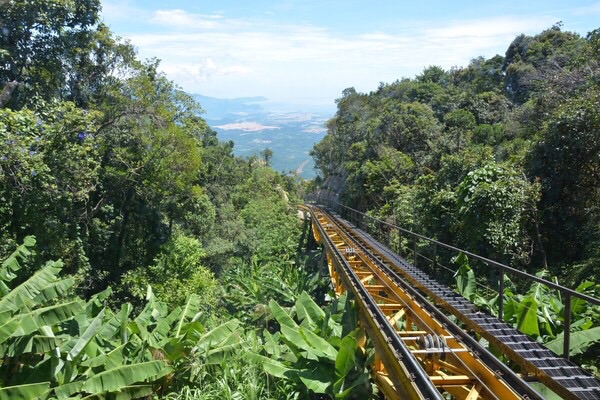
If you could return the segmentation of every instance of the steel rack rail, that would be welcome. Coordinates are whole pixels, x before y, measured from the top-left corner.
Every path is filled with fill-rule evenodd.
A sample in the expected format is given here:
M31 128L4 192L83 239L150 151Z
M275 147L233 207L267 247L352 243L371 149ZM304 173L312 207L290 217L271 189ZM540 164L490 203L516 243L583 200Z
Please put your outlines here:
M325 246L329 271L337 293L346 290L353 293L357 301L362 323L376 350L376 360L374 368L375 379L387 398L397 398L442 399L442 393L448 393L459 399L515 399L522 398L539 399L543 398L524 381L432 305L427 299L408 284L392 269L371 255L369 249L348 235L347 227L331 214L322 209L310 206L314 238Z
M348 222L320 208L313 208L313 213L325 213L355 242L354 246L361 248L373 258L401 277L398 282L407 282L410 288L419 292L422 297L432 299L423 308L430 309L442 309L453 315L471 331L476 333L501 350L510 360L519 365L524 379L541 382L565 399L600 399L600 382L591 375L566 359L559 357L544 347L493 316L476 309L474 305L447 287L439 283L395 253L375 240L369 235ZM469 341L465 332L462 339ZM499 371L505 371L505 368L498 366ZM531 398L536 394L524 394Z

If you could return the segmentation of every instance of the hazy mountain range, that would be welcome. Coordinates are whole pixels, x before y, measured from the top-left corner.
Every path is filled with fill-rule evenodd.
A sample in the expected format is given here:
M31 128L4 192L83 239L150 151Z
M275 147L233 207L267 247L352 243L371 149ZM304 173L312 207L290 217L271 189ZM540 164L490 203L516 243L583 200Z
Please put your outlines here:
M275 169L284 172L294 172L306 179L313 178L316 174L313 161L309 154L313 145L324 137L325 131L324 123L333 115L333 111L324 109L316 109L309 111L292 111L295 107L290 105L270 103L265 97L253 97L229 99L222 99L198 95L193 95L205 111L203 117L212 129L218 132L219 140L234 140L234 153L239 156L248 157L258 154L266 148L272 149L273 153L271 164Z

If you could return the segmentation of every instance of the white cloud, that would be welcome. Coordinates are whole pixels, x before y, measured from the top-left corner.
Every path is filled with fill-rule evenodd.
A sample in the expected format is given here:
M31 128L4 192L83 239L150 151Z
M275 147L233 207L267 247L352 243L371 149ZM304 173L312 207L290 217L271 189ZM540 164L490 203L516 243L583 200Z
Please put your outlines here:
M102 15L105 20L114 22L119 21L130 21L133 15L137 18L148 18L148 12L138 7L132 5L129 0L118 1L112 0L104 0L102 3Z
M218 75L226 76L227 75L237 74L244 75L252 72L252 70L246 67L238 65L222 66L216 64L211 58L207 58L197 66L197 76L202 78L204 80L208 80L211 76Z
M167 61L161 63L161 69L172 79L186 90L192 92L198 93L203 92L197 88L205 87L209 82L220 81L224 79L231 79L232 76L238 76L238 78L247 79L253 72L250 68L239 65L229 65L225 66L216 64L211 58L208 58L197 62L171 62Z
M312 25L287 24L259 21L229 19L220 14L211 15L195 14L177 10L158 10L150 17L150 22L163 28L154 29L152 34L138 34L129 36L144 58L154 56L162 59L162 69L187 91L221 97L264 95L274 100L285 101L302 98L327 98L332 103L345 87L353 86L362 91L374 90L381 81L388 82L404 77L413 76L429 65L440 65L445 68L469 64L469 60L481 55L489 57L497 53L502 54L515 36L521 33L537 33L558 19L551 16L531 18L507 16L474 21L452 21L434 28L416 25L410 30L402 33L380 32L362 32L350 36Z
M149 21L150 23L167 27L180 31L191 32L199 32L209 30L221 30L240 29L252 25L243 20L226 18L221 14L217 13L208 15L206 14L190 13L184 10L178 9L170 9L168 10L156 10L153 14Z
M548 23L555 22L555 17L543 17L533 20L531 18L517 17L496 17L482 20L470 21L455 21L446 26L427 30L427 32L430 36L438 38L467 38L482 37L487 38L508 35L513 35L515 32L537 30L548 27Z
M175 9L171 10L156 10L150 20L151 23L172 27L181 30L195 30L193 31L212 29L219 29L223 24L223 16L216 14L212 15L196 14L192 14L180 9Z
M585 16L594 15L600 15L600 3L596 3L585 7L576 8L573 13L575 14L573 15L587 15Z

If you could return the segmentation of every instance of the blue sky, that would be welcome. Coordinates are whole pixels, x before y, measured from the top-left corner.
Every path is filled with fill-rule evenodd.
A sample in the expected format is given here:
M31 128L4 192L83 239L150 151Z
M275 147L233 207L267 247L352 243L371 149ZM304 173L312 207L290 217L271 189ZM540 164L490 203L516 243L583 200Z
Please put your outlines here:
M247 1L237 0L208 1L204 0L104 0L103 5L103 18L116 34L131 41L143 58L156 57L162 60L161 69L187 92L222 98L264 96L274 102L301 106L335 108L334 100L339 97L343 89L351 86L362 92L374 91L380 82L392 82L403 77L412 77L430 65L438 65L446 69L456 66L465 66L475 57L503 54L514 37L521 33L534 35L562 20L563 29L583 34L600 27L600 2L579 0L513 1L488 1L316 0Z

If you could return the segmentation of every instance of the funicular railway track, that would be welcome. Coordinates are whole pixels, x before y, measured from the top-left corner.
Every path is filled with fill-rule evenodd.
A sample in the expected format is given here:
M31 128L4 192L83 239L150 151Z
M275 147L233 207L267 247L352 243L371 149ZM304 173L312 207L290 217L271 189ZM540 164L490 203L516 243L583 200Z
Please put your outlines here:
M600 399L600 382L577 366L551 352L496 318L476 310L470 302L434 280L376 241L367 234L331 212L315 206L309 206L314 236L326 249L329 272L337 292L348 290L354 294L360 311L361 321L376 350L374 376L378 385L388 399L444 399L448 394L457 399L543 399L527 382L539 380L565 399ZM520 368L519 375L499 360L448 316L453 316L471 331L476 333L497 347Z

